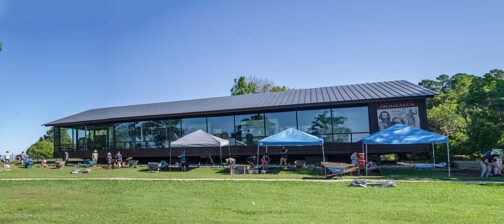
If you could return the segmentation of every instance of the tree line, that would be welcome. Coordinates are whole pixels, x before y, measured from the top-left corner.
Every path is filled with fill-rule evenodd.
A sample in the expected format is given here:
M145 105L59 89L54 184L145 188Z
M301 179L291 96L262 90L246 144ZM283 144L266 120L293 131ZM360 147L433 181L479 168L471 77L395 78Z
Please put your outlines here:
M452 148L455 153L475 157L490 149L504 144L504 71L499 69L494 69L481 76L463 73L458 73L451 76L444 74L440 75L434 80L422 80L419 85L432 90L439 92L440 94L431 99L427 99L427 112L430 131L449 137Z

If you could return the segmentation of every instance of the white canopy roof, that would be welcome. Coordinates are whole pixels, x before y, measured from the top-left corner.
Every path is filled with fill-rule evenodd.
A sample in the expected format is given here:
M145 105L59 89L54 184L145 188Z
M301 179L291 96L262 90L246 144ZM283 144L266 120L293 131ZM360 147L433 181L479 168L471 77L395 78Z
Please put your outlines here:
M177 147L189 147L187 148L196 147L218 147L227 146L229 145L229 141L212 135L200 129L189 134L184 136L181 138L173 142L171 142L171 146L172 148Z

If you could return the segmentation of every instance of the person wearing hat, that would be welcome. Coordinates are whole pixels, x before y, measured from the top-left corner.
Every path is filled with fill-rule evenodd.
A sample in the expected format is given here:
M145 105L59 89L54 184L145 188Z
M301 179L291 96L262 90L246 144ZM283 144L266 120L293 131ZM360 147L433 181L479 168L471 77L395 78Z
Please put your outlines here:
M109 170L112 166L112 162L113 162L112 156L110 152L108 152L107 155L106 159L108 164L108 168Z
M97 150L94 150L94 153L93 151L92 156L93 166L96 166L97 164L98 157L98 153Z
M10 158L9 151L6 151L5 156L5 164L9 164L10 162Z

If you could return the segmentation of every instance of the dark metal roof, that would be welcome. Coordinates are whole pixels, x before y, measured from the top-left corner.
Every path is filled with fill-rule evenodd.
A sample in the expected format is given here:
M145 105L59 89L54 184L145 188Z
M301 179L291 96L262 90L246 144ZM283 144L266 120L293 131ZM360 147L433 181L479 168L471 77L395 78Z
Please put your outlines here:
M399 81L392 81L347 85L296 90L280 92L271 92L267 93L220 97L170 102L125 106L95 109L90 110L73 115L51 122L44 124L46 126L61 126L75 124L97 123L101 122L114 121L133 119L155 118L216 113L242 112L249 110L293 108L291 107L362 103L389 99L412 98L420 98L431 97L438 94L437 92L427 89L403 80Z

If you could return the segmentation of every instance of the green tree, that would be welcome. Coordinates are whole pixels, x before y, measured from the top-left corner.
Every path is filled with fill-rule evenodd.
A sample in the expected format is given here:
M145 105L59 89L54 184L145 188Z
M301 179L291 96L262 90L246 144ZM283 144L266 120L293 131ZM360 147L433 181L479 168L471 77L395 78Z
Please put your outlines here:
M427 101L429 127L431 131L448 136L455 152L469 155L476 156L499 144L504 144L504 70L494 69L484 75L483 77L459 73L452 76L442 75L433 80L422 80L419 84L425 87L442 93Z
M271 92L278 92L283 91L294 90L286 86L277 86L271 81L267 79L263 79L252 76L247 78L245 76L241 76L237 79L234 79L234 85L231 91L231 95L240 95L251 94Z
M232 89L231 90L231 95L240 95L253 94L258 93L255 87L255 84L251 82L247 82L245 77L244 76L240 76L237 80L235 77L234 81L234 85Z
M4 43L0 42L0 51L2 51L2 48L3 44Z
M54 142L54 127L51 127L50 129L46 131L46 133L42 136L40 137L38 141L45 141ZM68 137L70 137L69 135Z
M53 143L48 141L37 141L37 142L30 146L27 150L27 154L36 159L45 159L52 158L53 154Z

